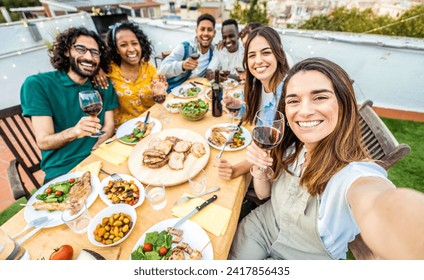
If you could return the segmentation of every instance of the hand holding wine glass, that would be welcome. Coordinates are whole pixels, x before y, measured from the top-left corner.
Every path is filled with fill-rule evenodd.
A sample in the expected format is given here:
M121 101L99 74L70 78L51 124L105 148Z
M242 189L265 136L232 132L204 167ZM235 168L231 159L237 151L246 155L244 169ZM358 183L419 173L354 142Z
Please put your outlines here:
M82 111L93 117L97 117L98 115L102 110L103 106L102 99L99 92L96 90L86 90L88 91L83 91L79 92L79 100ZM105 132L100 130L96 128L96 132L95 133L90 136L92 137L99 137L105 134Z
M268 152L278 145L282 140L284 133L284 128L285 120L284 116L280 111L276 111L274 116L274 110L266 110L262 109L257 112L254 120L255 126L252 131L252 138L255 144L260 148ZM250 170L253 177L262 180L269 180L273 178L274 172L270 167L258 167L254 165Z
M232 117L232 122L230 123L234 126L235 126L234 122L235 116L237 116L240 110L244 104L244 101L229 95L226 95L223 99L222 103L228 111L229 115L230 113Z

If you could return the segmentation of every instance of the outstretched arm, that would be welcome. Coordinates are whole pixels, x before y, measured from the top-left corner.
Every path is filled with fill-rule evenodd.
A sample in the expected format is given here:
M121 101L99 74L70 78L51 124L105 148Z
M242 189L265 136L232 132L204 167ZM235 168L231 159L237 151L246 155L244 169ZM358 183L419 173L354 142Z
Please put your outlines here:
M347 198L352 210L352 212L361 230L361 235L365 242L375 254L383 258L390 259L424 259L424 194L418 192L414 190L402 188L398 189L394 189L387 180L376 177L362 177L355 181L347 192Z

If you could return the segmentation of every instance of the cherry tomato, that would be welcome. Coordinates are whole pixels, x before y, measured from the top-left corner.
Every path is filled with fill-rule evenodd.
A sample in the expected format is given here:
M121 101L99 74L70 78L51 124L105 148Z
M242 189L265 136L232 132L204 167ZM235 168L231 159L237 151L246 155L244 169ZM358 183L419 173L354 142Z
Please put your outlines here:
M75 182L75 178L71 178L67 181L70 183L74 183Z
M55 194L55 196L59 197L59 196L63 195L63 192L61 191L56 191Z
M145 252L149 252L153 250L153 248L152 244L148 243L145 243L143 246L143 251Z
M54 249L54 252L50 255L49 260L72 260L73 255L74 251L72 246L68 245L62 245L61 247Z
M135 138L135 137L132 133L129 137L130 139Z
M45 192L47 194L51 194L52 193L52 189L51 188L47 188Z
M161 247L159 250L159 255L163 256L167 254L166 253L168 252L168 249L164 247Z

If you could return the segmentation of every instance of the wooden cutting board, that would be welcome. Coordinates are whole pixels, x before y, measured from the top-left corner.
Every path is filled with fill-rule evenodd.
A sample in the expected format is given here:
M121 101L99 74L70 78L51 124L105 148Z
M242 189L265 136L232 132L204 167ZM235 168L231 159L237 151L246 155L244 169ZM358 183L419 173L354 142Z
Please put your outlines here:
M207 164L210 156L210 148L203 136L190 130L184 129L167 129L160 132L150 135L137 144L132 151L129 157L128 164L129 169L132 175L144 184L159 185L162 183L166 186L174 186L187 182L188 178L196 176ZM142 164L142 159L143 153L148 147L151 140L158 138L163 140L168 136L174 136L186 141L199 142L204 145L206 152L201 158L197 158L191 154L188 155L184 162L184 169L180 170L174 170L170 168L168 164L160 168L155 169L147 167Z

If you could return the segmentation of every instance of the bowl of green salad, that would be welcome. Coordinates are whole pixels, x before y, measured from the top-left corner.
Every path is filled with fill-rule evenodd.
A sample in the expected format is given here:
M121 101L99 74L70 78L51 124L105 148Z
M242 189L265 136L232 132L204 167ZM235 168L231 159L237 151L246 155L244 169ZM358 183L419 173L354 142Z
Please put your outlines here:
M188 102L184 103L179 107L179 111L182 116L186 119L192 121L196 121L200 120L204 118L209 109L209 104L203 100L202 99L198 99L196 100L192 100Z

